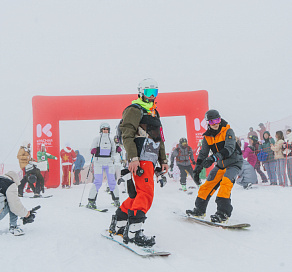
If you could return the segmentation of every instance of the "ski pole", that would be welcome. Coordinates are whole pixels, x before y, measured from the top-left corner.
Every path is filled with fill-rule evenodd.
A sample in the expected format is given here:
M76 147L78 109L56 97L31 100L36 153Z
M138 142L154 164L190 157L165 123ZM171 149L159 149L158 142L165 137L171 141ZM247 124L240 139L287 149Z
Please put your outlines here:
M84 186L81 198L79 205L79 207L81 207L81 203L83 198L84 193L86 184L87 184L88 177L90 172L91 167L94 155L93 153L92 156L88 171Z

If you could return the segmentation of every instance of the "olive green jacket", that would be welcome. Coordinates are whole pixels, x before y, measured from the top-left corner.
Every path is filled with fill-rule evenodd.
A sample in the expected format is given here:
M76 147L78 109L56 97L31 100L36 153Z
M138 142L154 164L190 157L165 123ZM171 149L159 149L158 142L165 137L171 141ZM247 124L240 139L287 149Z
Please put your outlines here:
M128 107L123 113L123 121L120 127L122 134L123 143L126 151L128 160L130 160L133 158L138 157L138 154L136 145L134 141L135 137L144 137L141 135L139 135L138 130L141 118L141 112L139 108L133 107ZM161 139L160 144L160 148L159 153L158 160L160 164L167 164L167 160L166 158L164 142Z

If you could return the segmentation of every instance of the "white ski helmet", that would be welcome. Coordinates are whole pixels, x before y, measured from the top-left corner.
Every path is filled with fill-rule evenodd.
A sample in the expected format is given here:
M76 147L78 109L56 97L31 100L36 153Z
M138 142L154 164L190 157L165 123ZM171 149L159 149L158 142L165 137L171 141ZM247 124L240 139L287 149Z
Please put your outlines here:
M109 133L110 131L110 125L107 123L102 123L100 126L100 132L102 132L102 129L107 128L109 129Z
M147 89L157 89L157 93L158 91L158 84L155 80L151 78L148 78L143 80L139 83L138 88L139 95L141 98L144 94L145 96L144 90ZM156 93L156 95L155 98L157 95Z

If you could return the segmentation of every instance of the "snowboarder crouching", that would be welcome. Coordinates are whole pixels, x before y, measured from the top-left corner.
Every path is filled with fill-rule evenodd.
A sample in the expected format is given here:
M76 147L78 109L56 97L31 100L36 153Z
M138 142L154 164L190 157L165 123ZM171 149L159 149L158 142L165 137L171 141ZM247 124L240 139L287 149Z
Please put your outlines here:
M18 190L17 186L20 184L19 179L17 174L12 171L8 171L4 176L0 176L0 221L9 213L10 217L10 223L9 232L16 236L19 236L24 234L23 230L17 226L17 222L18 216L23 218L23 224L30 223L34 222L35 212L29 211L23 206L18 195Z

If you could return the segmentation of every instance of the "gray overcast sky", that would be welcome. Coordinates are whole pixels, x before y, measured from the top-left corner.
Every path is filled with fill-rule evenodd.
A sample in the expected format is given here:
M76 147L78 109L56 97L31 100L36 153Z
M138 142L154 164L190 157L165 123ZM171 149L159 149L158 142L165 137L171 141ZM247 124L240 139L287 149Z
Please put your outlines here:
M34 95L73 95L135 93L139 81L147 77L152 77L158 81L161 92L170 92L206 89L209 93L209 106L218 109L223 117L228 120L239 135L247 132L250 125L256 128L259 122L274 121L291 115L291 109L292 24L292 1L274 0L208 0L202 1L188 0L126 0L82 0L19 1L0 0L0 43L1 141L0 162L14 162L19 146L24 139L32 139L32 119L31 100Z

